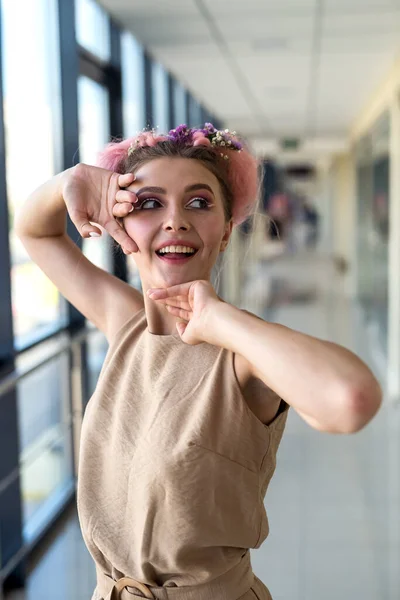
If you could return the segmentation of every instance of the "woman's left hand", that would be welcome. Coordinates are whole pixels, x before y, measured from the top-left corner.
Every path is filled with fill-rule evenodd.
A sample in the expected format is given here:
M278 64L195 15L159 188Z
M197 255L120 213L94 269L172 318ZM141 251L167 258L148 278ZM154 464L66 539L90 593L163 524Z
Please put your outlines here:
M210 319L209 316L210 312L215 306L223 301L219 298L210 282L206 280L197 280L165 288L152 288L147 291L148 297L157 302L164 304L169 312L182 320L176 326L182 341L190 345L195 345L203 342L207 342L208 337L207 333Z

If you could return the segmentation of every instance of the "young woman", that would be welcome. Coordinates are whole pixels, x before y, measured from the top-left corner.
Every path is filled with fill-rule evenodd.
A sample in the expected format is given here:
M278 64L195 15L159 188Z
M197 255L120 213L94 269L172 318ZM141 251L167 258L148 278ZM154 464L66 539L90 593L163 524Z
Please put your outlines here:
M109 145L100 156L99 167L79 165L53 178L31 195L18 219L16 230L31 256L67 298L105 333L110 345L96 389L86 409L82 430L78 485L78 509L84 539L96 563L97 586L92 599L232 600L271 599L268 589L252 572L249 548L258 548L269 534L263 499L275 468L277 452L290 406L313 428L332 433L358 432L375 414L381 403L381 390L372 373L354 354L339 346L263 320L220 299L209 281L218 254L226 249L233 227L243 222L253 209L257 190L257 162L235 135L207 124L201 129L178 128L163 136L147 131L138 137ZM67 210L83 238L102 233L93 223L103 226L135 261L140 273L143 294L91 264L65 234L65 218Z

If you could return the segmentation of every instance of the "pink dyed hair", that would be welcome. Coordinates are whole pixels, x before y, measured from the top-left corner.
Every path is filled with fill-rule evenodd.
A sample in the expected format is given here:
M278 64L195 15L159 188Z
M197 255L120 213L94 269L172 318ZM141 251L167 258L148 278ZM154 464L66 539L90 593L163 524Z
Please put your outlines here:
M258 187L258 162L241 140L236 137L231 138L240 143L243 148L239 151L228 147L212 146L209 139L200 133L194 132L192 141L184 145L196 147L203 146L214 153L216 161L227 175L227 183L232 194L231 214L234 225L240 225L252 214L257 201ZM153 147L162 142L172 142L168 135L157 135L152 131L144 131L138 135L116 142L109 143L98 155L97 166L119 173L127 172L126 165L129 149L135 152L136 148ZM225 154L229 159L223 158Z

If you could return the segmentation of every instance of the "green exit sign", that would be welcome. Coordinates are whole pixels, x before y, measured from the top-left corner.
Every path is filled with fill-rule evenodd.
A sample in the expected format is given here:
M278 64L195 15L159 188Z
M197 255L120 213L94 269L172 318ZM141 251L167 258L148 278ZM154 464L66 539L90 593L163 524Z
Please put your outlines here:
M285 138L281 140L281 148L284 150L296 150L299 148L300 144L300 140L297 138Z

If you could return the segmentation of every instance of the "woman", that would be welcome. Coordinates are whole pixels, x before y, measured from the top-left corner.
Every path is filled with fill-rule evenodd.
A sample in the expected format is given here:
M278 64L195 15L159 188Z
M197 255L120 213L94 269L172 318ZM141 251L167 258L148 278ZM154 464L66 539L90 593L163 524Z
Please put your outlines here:
M253 209L257 190L257 162L234 135L207 124L201 129L178 128L163 136L148 131L132 139L109 145L100 156L99 168L80 165L57 176L34 193L22 211L16 229L31 256L71 302L104 332L110 344L94 395L87 406L82 430L78 486L78 509L84 539L96 563L97 585L93 600L148 598L183 600L270 600L269 590L252 572L249 549L261 546L269 531L263 500L275 467L276 455L290 406L314 428L333 433L348 433L360 430L378 410L381 400L380 386L368 368L353 354L339 346L266 322L219 299L209 280L218 254L226 249L233 227L243 222ZM128 255L132 253L140 274L144 295L90 264L65 234L66 208L82 237L102 234L93 222L105 227Z

